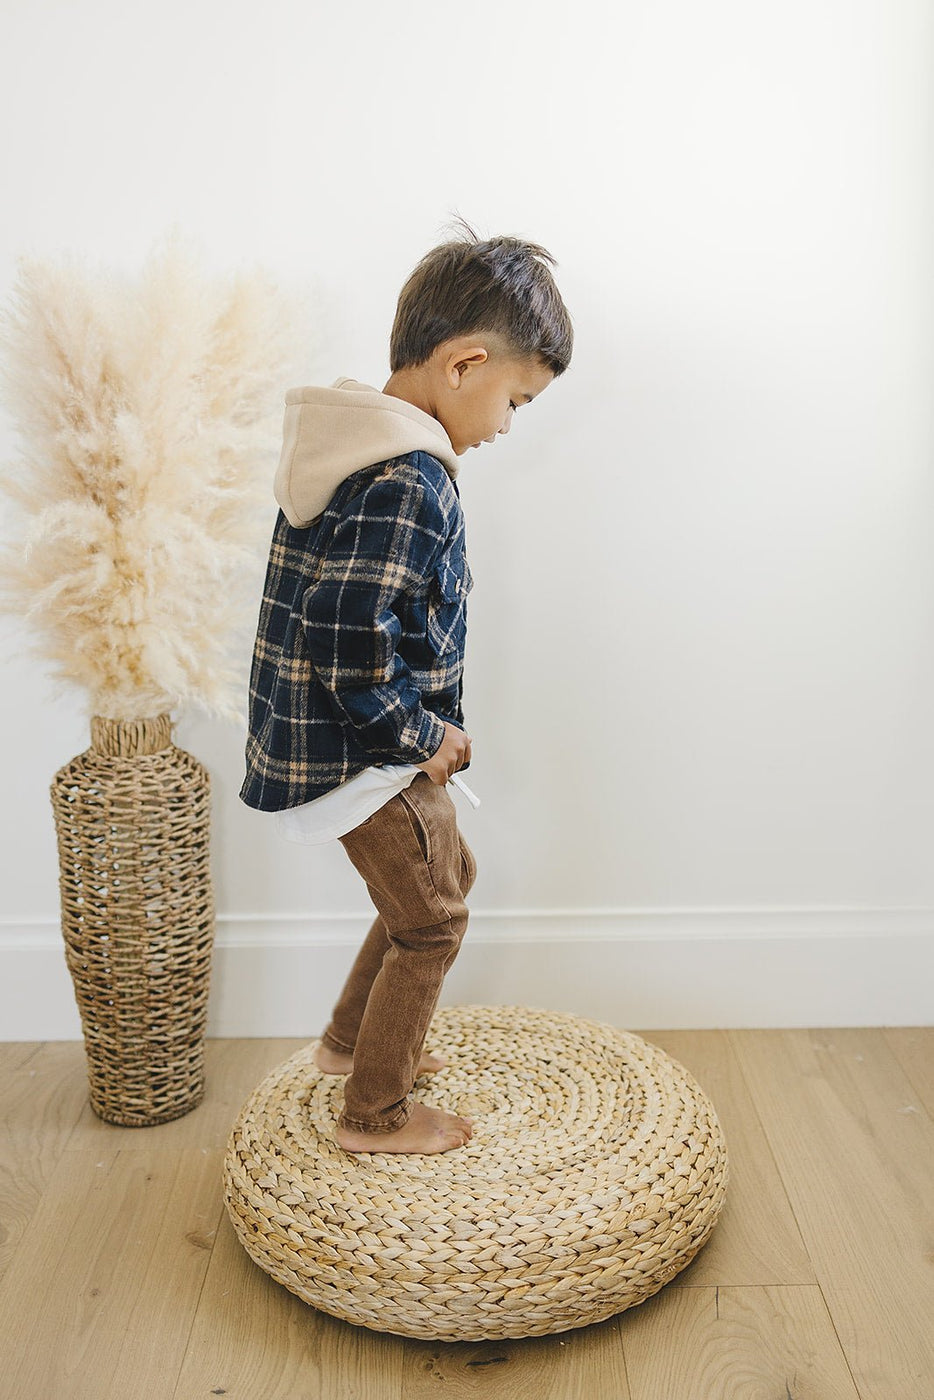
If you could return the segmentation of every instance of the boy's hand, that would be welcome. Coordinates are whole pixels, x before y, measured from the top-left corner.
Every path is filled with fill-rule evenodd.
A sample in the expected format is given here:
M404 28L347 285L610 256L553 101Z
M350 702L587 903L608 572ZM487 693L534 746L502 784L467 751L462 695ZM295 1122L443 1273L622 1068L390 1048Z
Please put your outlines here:
M445 728L445 736L440 746L429 759L414 765L427 772L432 781L438 785L445 786L450 776L471 760L471 739L460 727L443 720Z

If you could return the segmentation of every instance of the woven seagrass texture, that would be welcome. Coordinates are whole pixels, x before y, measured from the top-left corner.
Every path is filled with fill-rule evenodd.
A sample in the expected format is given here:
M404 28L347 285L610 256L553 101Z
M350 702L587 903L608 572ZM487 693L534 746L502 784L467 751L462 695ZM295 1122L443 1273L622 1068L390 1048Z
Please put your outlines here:
M92 746L56 772L50 788L58 845L62 930L86 1047L91 1106L102 1119L127 1126L146 1126L177 1118L196 1106L204 1095L204 1042L215 920L210 864L210 778L204 766L171 742L171 716L127 722L91 717Z
M228 1137L224 1168L225 1205L238 1237L251 1258L274 1279L317 1309L373 1330L436 1340L500 1339L549 1334L598 1322L647 1299L686 1266L705 1242L723 1205L728 1177L727 1146L713 1107L693 1077L665 1052L633 1034L574 1015L520 1007L463 1005L436 1010L429 1044L449 1061L445 1069L416 1081L417 1100L473 1118L473 1136L465 1146L439 1154L347 1153L333 1141L345 1080L317 1070L314 1040L269 1074L246 1101Z

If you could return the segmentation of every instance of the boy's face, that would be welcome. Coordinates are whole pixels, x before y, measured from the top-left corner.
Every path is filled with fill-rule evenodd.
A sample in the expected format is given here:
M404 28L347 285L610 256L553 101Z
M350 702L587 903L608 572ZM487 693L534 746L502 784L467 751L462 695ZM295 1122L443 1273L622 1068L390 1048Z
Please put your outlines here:
M492 442L499 433L508 433L515 411L536 397L554 378L553 372L536 359L509 357L495 351L494 344L480 335L446 342L436 348L434 355L434 414L443 425L458 456L485 441Z

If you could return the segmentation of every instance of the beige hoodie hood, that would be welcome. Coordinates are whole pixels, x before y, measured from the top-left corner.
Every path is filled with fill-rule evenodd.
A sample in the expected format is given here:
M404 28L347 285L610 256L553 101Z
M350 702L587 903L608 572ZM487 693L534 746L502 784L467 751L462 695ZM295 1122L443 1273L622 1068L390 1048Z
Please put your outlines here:
M337 487L345 478L364 467L420 449L440 460L452 481L458 475L459 461L442 423L415 405L348 377L340 377L329 387L300 387L286 390L282 449L274 483L274 496L292 527L303 528L325 509Z

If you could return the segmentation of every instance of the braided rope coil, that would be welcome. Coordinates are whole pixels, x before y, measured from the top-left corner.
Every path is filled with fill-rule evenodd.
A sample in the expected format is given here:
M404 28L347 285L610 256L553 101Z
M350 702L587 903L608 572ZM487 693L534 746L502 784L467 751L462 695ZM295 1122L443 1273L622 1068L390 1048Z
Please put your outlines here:
M474 1118L474 1135L465 1147L438 1154L346 1153L333 1140L345 1082L316 1068L312 1041L269 1074L246 1101L228 1137L224 1168L224 1200L232 1225L249 1256L276 1281L319 1310L374 1330L433 1340L498 1339L542 1335L599 1322L648 1298L686 1266L706 1241L722 1208L728 1179L727 1145L712 1105L693 1077L666 1053L633 1034L590 1019L525 1007L464 1005L436 1010L430 1041L449 1062L441 1072L418 1079L416 1097L424 1103Z

